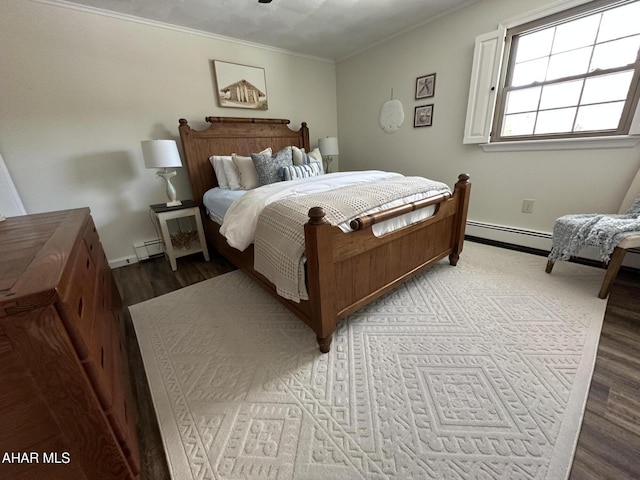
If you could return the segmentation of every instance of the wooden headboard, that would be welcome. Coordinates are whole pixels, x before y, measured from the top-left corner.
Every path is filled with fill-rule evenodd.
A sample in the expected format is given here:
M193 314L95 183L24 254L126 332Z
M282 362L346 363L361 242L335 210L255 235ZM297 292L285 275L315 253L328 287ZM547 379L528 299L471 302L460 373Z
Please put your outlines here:
M212 155L229 155L233 153L246 156L265 149L271 147L274 153L287 146L295 145L310 152L308 127L304 121L298 131L291 130L288 126L289 120L281 119L246 118L230 117L206 117L205 120L211 124L207 129L201 131L193 130L188 124L187 119L179 119L179 131L186 164L188 169L194 201L201 205L204 193L209 189L218 185L213 168L209 160Z

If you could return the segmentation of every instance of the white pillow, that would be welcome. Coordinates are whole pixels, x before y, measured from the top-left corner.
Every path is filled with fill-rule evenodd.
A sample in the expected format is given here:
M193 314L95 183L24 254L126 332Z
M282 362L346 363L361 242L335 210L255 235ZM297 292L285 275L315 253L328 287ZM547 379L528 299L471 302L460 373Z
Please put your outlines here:
M233 154L229 156L219 156L215 155L210 157L209 159L214 169L215 174L217 178L219 187L223 189L229 189L233 190L248 189L243 187L242 182L241 173L238 168L234 163ZM271 155L272 151L270 147L260 152ZM250 179L250 174L248 174L247 181L248 183ZM244 157L249 159L250 162L252 158Z
M305 164L305 150L303 147L302 149L296 146L292 146L292 157L293 165L297 166Z
M257 188L260 184L255 167L254 163L251 157L242 156L234 154L232 154L232 159L237 171L238 170L241 189L246 190ZM272 150L270 147L258 153L272 155Z
M232 157L226 157L223 160L224 175L225 174L228 184L228 188L232 190L241 190L240 180L240 176L238 171L233 162Z
M316 161L316 162L320 163L321 167L323 164L323 160L319 148L315 148L308 154L310 158L311 156L312 161Z
M226 175L224 171L224 162L225 158L231 161L231 156L220 156L214 155L209 158L211 164L213 168L220 188L227 189L229 188L229 186Z

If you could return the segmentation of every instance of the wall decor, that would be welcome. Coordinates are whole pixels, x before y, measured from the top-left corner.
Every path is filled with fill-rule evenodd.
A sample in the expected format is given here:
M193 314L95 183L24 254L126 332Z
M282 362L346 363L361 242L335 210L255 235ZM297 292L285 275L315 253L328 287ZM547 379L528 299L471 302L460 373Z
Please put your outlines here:
M217 92L218 103L220 107L240 108L262 110L268 110L265 72L262 68L214 60L213 61L214 70Z
M418 99L433 97L435 93L435 87L436 75L437 74L433 73L428 75L423 76L416 79L416 89L415 98Z
M415 107L414 121L414 127L424 127L432 125L434 104L429 104Z
M404 118L405 118L403 106L399 99L393 99L393 88L391 91L391 99L385 102L382 107L379 118L379 126L386 133L391 134L396 132L401 127L404 122Z

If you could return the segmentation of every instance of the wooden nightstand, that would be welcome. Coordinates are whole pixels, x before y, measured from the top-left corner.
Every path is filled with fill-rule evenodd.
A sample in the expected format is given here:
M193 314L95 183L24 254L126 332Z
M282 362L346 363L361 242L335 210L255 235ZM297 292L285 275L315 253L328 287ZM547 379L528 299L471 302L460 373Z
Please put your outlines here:
M203 228L200 209L197 203L192 200L183 200L182 205L169 207L164 204L151 205L150 207L159 225L162 239L165 249L165 253L169 261L173 271L177 271L177 264L176 259L184 256L202 252L206 261L210 260ZM178 219L194 217L196 230L181 231ZM168 221L175 220L179 229L170 230Z

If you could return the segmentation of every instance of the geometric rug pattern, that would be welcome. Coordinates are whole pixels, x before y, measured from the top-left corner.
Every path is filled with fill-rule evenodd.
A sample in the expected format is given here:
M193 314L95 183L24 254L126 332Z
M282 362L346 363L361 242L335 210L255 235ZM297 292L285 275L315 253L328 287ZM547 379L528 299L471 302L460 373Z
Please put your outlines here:
M596 298L604 270L559 261L551 275L545 273L546 258L468 242L456 268L445 259L339 324L329 354L320 354L311 330L238 270L130 307L172 475L176 479L558 479L568 477L591 378L606 301Z

